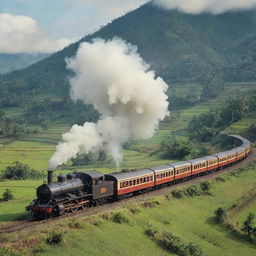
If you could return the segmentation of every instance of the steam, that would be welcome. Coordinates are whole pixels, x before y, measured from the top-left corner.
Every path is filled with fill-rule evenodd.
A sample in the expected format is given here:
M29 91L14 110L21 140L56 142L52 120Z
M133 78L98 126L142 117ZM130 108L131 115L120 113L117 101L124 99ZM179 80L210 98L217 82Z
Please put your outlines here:
M214 14L219 14L227 11L236 10L243 10L256 8L256 0L153 0L155 4L156 4L167 9L177 9L181 11L186 13L197 14L204 12L206 12Z
M167 85L160 77L156 78L154 71L149 71L149 67L137 53L137 48L117 38L110 41L105 41L100 39L96 39L91 43L82 43L79 48L75 57L67 60L67 68L74 72L75 76L70 79L71 89L71 97L74 101L81 100L86 104L93 104L94 108L101 114L101 118L96 124L87 122L82 126L74 125L69 132L62 136L62 140L57 147L55 153L49 162L49 168L53 169L78 155L96 151L102 149L113 157L118 165L122 159L120 152L123 143L130 139L143 139L150 138L158 127L159 121L164 119L168 114L168 98L165 93L167 89Z

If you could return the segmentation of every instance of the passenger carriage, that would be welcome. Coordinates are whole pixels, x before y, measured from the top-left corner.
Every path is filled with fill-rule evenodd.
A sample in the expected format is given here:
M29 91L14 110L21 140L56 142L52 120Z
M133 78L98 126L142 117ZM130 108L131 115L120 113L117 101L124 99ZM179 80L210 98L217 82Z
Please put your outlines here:
M114 173L105 175L105 179L114 181L115 186L114 189L114 194L118 196L124 195L127 194L132 194L137 191L141 191L146 190L153 187L154 185L154 173L152 170L148 169L141 169L143 170L127 171L126 171L118 173Z
M191 175L197 175L201 173L206 172L208 167L208 163L206 159L204 158L199 158L191 160L188 161L192 164L191 165L192 170Z
M186 179L191 176L191 163L187 161L182 161L184 162L172 163L169 165L172 166L175 170L175 180L179 180Z
M151 168L151 170L153 170L155 174L155 184L156 186L159 185L172 182L175 178L175 171L173 166L169 165L163 165L159 166Z
M212 155L203 157L207 162L207 171L210 171L217 170L219 166L218 164L218 160L217 156Z

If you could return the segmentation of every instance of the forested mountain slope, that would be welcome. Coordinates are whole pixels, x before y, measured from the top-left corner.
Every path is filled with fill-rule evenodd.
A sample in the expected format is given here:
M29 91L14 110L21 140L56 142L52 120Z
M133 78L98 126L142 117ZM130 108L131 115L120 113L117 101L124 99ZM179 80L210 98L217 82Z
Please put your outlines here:
M256 11L231 12L218 15L205 14L197 15L184 14L174 10L163 10L149 3L121 17L91 35L84 37L80 41L87 41L98 37L108 39L118 36L139 47L138 51L157 73L163 77L167 83L193 81L211 81L217 78L228 81L250 81L256 79ZM8 98L14 99L18 95L19 99L25 97L27 102L39 95L57 96L63 98L67 98L69 89L68 82L68 73L66 69L65 58L74 55L80 42L78 42L25 69L0 77L0 103Z

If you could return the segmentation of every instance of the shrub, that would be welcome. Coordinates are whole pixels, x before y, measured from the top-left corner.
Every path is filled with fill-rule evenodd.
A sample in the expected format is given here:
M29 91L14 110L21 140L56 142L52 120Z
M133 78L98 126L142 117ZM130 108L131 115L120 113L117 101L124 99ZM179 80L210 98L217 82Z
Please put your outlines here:
M14 197L13 193L11 189L6 189L2 195L3 196L2 200L4 201L8 201L14 199Z
M155 237L158 232L157 228L156 228L152 226L146 230L145 233L151 238L155 238Z
M178 198L182 198L184 196L184 192L181 190L173 190L171 193L173 197Z
M114 213L113 216L113 220L114 222L122 224L123 223L130 223L130 219L129 218L125 213L121 212L116 212L118 213Z
M135 206L130 206L129 209L132 214L136 214L140 213L142 209L138 206L137 205Z
M161 204L160 201L161 200L154 199L150 199L152 200L148 200L142 203L142 205L141 203L142 207L148 208L152 208L156 207L156 206Z
M243 224L242 230L247 233L247 235L251 238L256 238L256 230L255 215L253 213L249 213L249 214Z
M180 238L174 235L170 232L165 231L163 230L159 230L158 228L151 226L150 228L145 231L145 232L151 239L156 241L157 243L161 245L166 249L171 252L181 256L201 256L202 254L202 249L198 246L191 243L187 244L182 242Z
M224 223L228 215L228 211L224 208L223 207L219 207L215 212L215 216L217 223Z
M73 229L81 229L85 228L85 224L82 222L78 220L72 220L72 221L68 223L68 226Z
M51 232L49 236L46 239L46 243L51 245L55 244L59 244L62 243L63 239L63 237L64 237L62 233L54 231L52 232Z
M200 183L200 187L203 192L210 193L212 188L212 184L208 181Z
M188 195L193 197L194 196L199 196L201 194L201 190L199 186L195 185L192 185L186 189L187 196Z

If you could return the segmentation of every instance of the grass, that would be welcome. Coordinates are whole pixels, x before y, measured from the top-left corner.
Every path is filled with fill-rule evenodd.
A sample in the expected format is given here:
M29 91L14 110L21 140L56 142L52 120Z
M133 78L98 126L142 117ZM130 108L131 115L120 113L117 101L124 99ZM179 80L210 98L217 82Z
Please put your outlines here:
M159 202L152 207L144 207L144 202L131 205L97 215L88 217L83 217L74 221L79 221L79 227L70 227L70 220L65 220L53 227L47 228L42 232L39 230L30 237L26 237L27 243L36 236L43 238L39 244L30 245L23 247L24 255L56 256L75 255L88 255L92 256L101 255L122 255L126 256L135 255L176 255L168 252L164 247L152 240L146 235L145 231L152 226L156 226L160 230L164 230L173 234L181 238L184 243L192 243L201 247L203 251L203 255L212 256L224 256L237 255L250 256L255 255L256 247L245 240L240 240L214 222L214 211L220 206L229 207L239 198L253 187L255 186L256 174L256 167L255 165L237 177L226 175L225 182L219 182L215 181L213 184L212 195L204 195L192 197L187 196L180 199L175 199L169 195L168 198L164 195L150 200L152 201ZM64 245L54 246L46 244L43 237L47 237L52 233L53 229L57 232L61 232L64 236ZM120 215L124 219L130 221L116 221L112 218L104 217L101 215L110 216ZM35 254L30 252L35 248L40 248L39 252ZM134 213L130 210L132 208L140 208ZM25 238L17 237L16 239L20 242Z
M9 222L19 219L27 215L27 213L25 210L25 206L27 206L32 200L35 196L35 192L36 188L37 187L43 182L39 180L26 180L24 181L10 181L0 182L0 198L5 190L5 189L9 188L11 189L13 193L15 198L14 199L7 202L0 202L0 225Z

